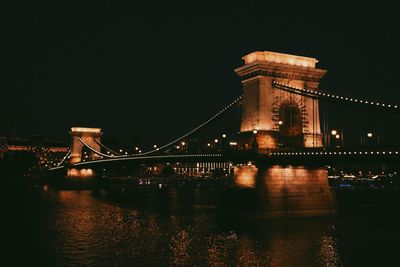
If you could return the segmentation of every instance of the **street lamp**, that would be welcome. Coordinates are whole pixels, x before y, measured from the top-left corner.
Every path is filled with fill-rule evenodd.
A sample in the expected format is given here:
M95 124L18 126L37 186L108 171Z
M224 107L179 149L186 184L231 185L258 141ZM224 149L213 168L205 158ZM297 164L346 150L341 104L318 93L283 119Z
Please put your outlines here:
M257 134L258 130L256 129L254 129L253 132L253 134Z
M225 138L226 138L226 134L222 134L222 137Z
M368 141L366 140L364 140L364 143L372 144L373 143L373 139L375 139L377 144L379 145L380 143L380 139L378 134L373 134L372 132L368 132L366 135L367 139L368 137Z
M331 140L331 136L338 140L340 139L340 146L343 146L344 140L343 141L344 135L343 130L339 132L338 130L334 129L330 131L331 135L328 135L328 145L331 146L331 141L334 141L332 140ZM335 142L336 147L337 146L337 142Z

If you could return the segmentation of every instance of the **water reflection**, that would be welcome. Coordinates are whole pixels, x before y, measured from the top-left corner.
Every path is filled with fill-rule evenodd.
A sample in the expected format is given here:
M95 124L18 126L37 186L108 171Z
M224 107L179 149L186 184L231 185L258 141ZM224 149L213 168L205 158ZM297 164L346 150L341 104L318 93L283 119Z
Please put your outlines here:
M258 169L253 166L243 166L235 168L235 181L238 186L244 188L253 189L253 195L256 196L258 208L262 210L264 217L272 218L275 217L313 217L318 216L323 217L335 215L336 210L336 200L333 193L330 189L328 184L327 171L323 168L306 168L301 166L291 167L274 166L266 169Z
M154 211L138 210L110 201L107 194L94 194L88 191L57 191L49 189L42 192L45 201L52 208L40 208L36 218L43 222L45 227L40 228L50 240L55 253L53 265L94 265L98 266L159 265L183 266L205 264L212 266L241 265L251 266L264 265L274 266L308 264L317 261L321 263L337 262L338 255L335 246L334 237L325 234L329 225L316 223L319 227L295 223L269 222L241 223L243 222L221 221L214 210L196 210L172 211L168 214L160 214ZM172 193L176 199L179 192ZM199 199L203 194L197 194Z
M284 207L287 213L297 209L308 211L314 209L316 200L323 202L330 198L320 194L308 194L321 186L320 181L324 176L323 170L317 169L307 170L300 168L286 171L279 166L271 170L257 170L253 187L245 186L245 192L235 190L230 196L215 190L196 190L190 191L170 189L163 191L149 191L133 196L115 196L104 192L76 191L58 191L52 188L30 189L23 192L13 192L23 198L24 202L8 202L10 211L24 206L29 208L29 219L23 217L13 220L14 224L7 226L12 237L25 247L36 248L26 259L26 265L38 261L40 266L248 266L309 266L374 265L396 259L396 244L400 238L400 234L396 223L384 223L372 217L368 219L369 224L363 219L355 221L342 221L335 218L312 220L262 219L250 216L253 211L269 214L279 207ZM227 197L232 210L234 201L244 204L238 208L235 218L226 215L231 211L220 206L221 197ZM19 233L28 228L30 234L20 236L11 233ZM303 181L313 181L309 187L304 188ZM258 207L249 213L246 206ZM284 182L275 180L276 175L283 177ZM362 260L367 254L369 260Z
M186 266L190 265L191 261L190 252L191 242L192 242L190 234L185 230L180 230L176 235L171 238L170 247L172 252L171 263L174 266Z
M257 167L253 165L248 165L250 166L245 166L235 167L234 171L235 183L239 186L243 187L254 188L256 184L256 180L258 171Z
M330 236L322 236L320 240L321 244L321 248L318 260L324 265L327 266L337 266L341 263L340 258L338 254L337 247L337 241L334 237Z

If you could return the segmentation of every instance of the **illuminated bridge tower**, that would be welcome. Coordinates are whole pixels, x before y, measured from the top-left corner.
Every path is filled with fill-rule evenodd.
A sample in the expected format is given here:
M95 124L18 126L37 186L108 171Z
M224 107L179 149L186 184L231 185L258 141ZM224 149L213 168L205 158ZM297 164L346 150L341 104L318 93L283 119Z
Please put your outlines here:
M100 146L100 139L102 135L101 128L72 127L70 132L71 138L71 144L70 163L74 164L83 160L84 152L86 151L88 156L87 160L91 160L101 157L88 148L84 144L86 144L96 151L100 151L101 147Z
M319 117L318 100L295 94L275 88L272 82L277 82L301 88L317 90L320 80L327 71L314 67L318 61L314 58L265 51L251 53L243 57L244 65L234 70L242 79L243 91L240 145L242 149L255 149L260 153L268 153L269 150L278 148L313 147L323 147L323 137L321 133Z

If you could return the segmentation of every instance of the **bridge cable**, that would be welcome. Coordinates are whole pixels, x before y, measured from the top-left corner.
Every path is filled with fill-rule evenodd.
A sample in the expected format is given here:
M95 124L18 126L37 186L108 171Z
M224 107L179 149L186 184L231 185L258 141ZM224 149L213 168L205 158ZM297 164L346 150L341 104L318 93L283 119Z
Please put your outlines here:
M70 154L71 153L71 149L70 148L64 157L57 165L58 168L67 158Z
M304 88L296 87L286 84L273 81L273 86L278 89L285 90L285 91L302 95L313 98L324 98L337 101L345 101L350 102L354 104L361 104L365 106L379 108L384 108L388 110L395 111L400 111L399 105L383 103L382 101L378 101L368 100L350 96L340 95L336 93L330 93L329 91L325 91L320 89L316 90L312 90Z
M194 133L208 124L225 112L231 108L241 100L243 96L240 96L227 106L211 117L195 128L180 137L175 139L164 145L158 148L145 152L137 154L134 154L134 156L138 156L147 155L153 153L154 153L170 146L178 142Z
M114 151L107 147L103 144L97 140L95 139L94 138L95 142L108 151L117 155L121 155L121 154L115 151Z
M96 150L87 144L80 138L78 138L79 141L93 152L101 156L103 156L109 158L114 158L114 156L111 156L100 152ZM115 157L120 157L118 156L117 156Z

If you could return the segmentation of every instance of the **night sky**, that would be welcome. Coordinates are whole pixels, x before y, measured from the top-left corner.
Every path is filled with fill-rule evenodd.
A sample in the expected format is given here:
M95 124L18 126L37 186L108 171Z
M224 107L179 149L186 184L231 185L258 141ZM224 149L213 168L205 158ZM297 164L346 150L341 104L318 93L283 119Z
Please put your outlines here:
M146 4L133 0L129 6L98 2L89 4L81 1L75 6L63 1L52 1L48 3L33 1L27 5L20 5L5 13L10 22L11 46L4 56L7 68L3 71L0 134L27 137L38 134L52 140L65 140L70 126L101 127L106 134L127 143L138 137L150 142L163 142L186 132L232 101L241 94L241 84L233 69L242 65L242 56L254 51L273 51L318 58L318 66L329 71L319 86L323 89L388 100L394 103L400 103L399 83L400 41L396 9L392 6L354 5L349 4L332 6L323 3L308 5L303 3L274 5L266 1L244 1L240 4L234 4L230 1L208 4L204 2L180 4L150 2Z

